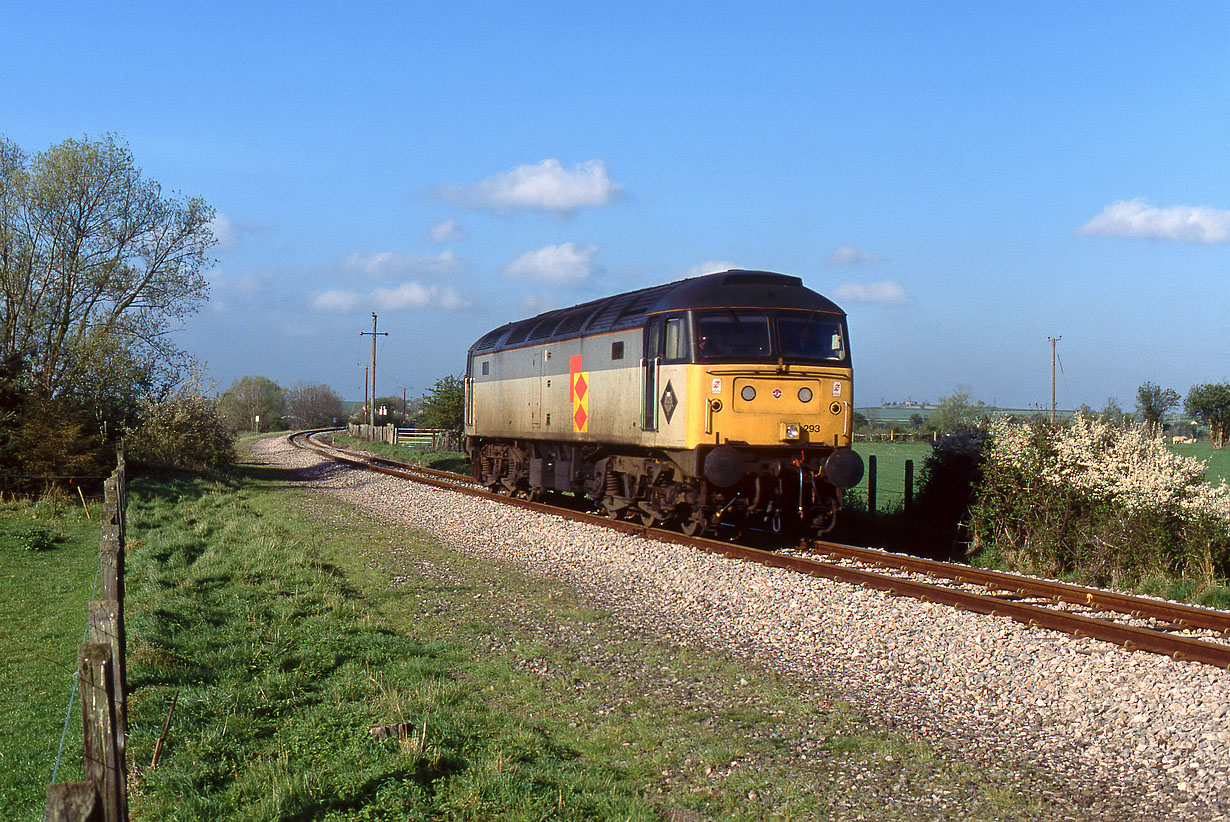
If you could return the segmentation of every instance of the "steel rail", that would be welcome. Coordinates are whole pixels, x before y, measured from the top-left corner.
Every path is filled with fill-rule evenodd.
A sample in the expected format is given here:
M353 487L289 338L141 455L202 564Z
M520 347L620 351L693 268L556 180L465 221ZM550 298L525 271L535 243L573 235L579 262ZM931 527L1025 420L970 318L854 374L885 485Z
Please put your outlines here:
M1020 602L790 554L783 554L702 537L695 537L524 499L494 494L481 488L459 484L463 476L426 469L451 479L437 478L374 463L368 458L313 442L307 446L296 441L302 433L290 436L292 445L314 451L335 461L448 490L653 539L703 550L715 554L868 588L960 608L982 614L1007 617L1026 625L1109 642L1131 651L1143 651L1230 669L1230 645ZM1021 590L1029 583L1046 582L1006 574L831 543L811 543L818 549L835 556L896 567L902 570L992 587L1026 595L1054 597ZM1101 601L1127 601L1138 610L1142 602L1166 612L1167 604L1115 594ZM1073 586L1069 588L1098 595L1110 593ZM1205 610L1173 603L1180 612ZM1161 617L1175 622L1173 611ZM975 578L987 574L987 583Z
M1057 581L1032 578L1014 574L947 563L899 554L822 541L807 541L806 548L832 556L963 582L977 584L990 589L1001 589L1025 596L1041 597L1098 610L1117 612L1138 618L1151 618L1168 621L1176 629L1202 629L1217 632L1224 637L1230 636L1230 613L1179 603L1160 601Z

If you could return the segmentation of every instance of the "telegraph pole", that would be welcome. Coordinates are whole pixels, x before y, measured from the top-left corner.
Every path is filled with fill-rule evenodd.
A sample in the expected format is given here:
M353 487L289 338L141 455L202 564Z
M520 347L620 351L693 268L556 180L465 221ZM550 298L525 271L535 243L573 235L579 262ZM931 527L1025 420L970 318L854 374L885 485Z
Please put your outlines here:
M1053 425L1056 419L1056 394L1055 387L1056 365L1056 343L1063 337L1057 336L1055 337L1048 337L1052 350L1051 373L1051 408L1050 420Z
M372 332L360 332L361 336L372 335L372 354L370 378L371 392L371 402L369 406L369 423L374 429L375 423L375 412L376 390L375 384L376 372L376 340L377 336L388 336L388 332L377 332L377 315L374 311L372 314L373 322L373 328Z

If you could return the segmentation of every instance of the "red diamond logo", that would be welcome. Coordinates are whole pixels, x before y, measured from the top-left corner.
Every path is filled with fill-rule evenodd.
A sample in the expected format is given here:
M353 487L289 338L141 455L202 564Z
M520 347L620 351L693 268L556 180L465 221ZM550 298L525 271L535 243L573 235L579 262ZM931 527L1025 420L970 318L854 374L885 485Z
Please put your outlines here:
M574 415L574 419L577 430L581 431L585 430L585 427L587 419L587 415L584 407L578 407Z
M587 384L584 377L584 374L578 374L576 382L574 386L575 399L580 400L584 398L587 388Z

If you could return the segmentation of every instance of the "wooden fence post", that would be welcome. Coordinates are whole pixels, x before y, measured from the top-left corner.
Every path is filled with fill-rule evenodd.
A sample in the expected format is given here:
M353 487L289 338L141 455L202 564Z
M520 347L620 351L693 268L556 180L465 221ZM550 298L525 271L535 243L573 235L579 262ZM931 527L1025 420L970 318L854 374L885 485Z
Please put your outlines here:
M110 646L106 644L84 644L79 647L79 678L82 702L85 776L99 787L105 822L124 822L126 818L126 776L116 742L116 724L114 710L114 680Z
M872 455L868 456L867 476L868 486L867 497L868 512L874 514L876 510L877 484L877 465L876 456Z
M124 766L126 762L126 733L127 729L126 692L126 674L124 624L119 604L113 600L91 601L88 606L87 642L94 644L107 644L111 650L113 693L115 710L115 735L120 765Z
M124 575L124 551L119 525L103 525L100 543L101 578L102 599L112 599L119 603L122 609L124 601L123 579Z
M47 789L47 805L45 815L45 822L105 822L101 800L97 786L92 781L66 783L51 783Z

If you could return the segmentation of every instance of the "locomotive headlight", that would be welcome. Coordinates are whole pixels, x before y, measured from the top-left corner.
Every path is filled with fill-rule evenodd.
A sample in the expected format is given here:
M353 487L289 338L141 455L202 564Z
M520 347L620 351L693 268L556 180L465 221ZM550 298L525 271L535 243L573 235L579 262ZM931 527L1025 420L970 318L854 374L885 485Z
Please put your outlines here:
M742 399L749 402L755 399L756 395L756 391L754 387L750 385L747 385L742 388L741 394Z
M801 433L801 426L797 423L781 423L780 428L780 439L784 441L796 441L800 439Z
M813 393L811 389L807 387L801 387L798 392L798 399L804 403L810 402L813 398Z

